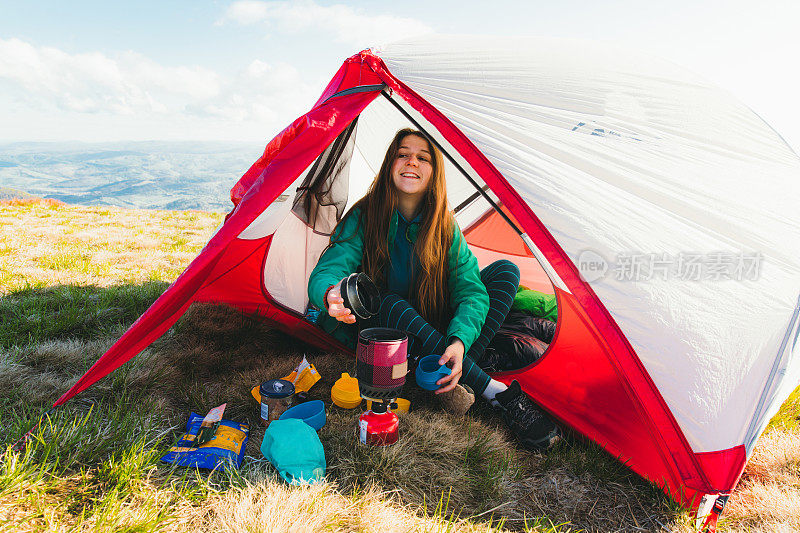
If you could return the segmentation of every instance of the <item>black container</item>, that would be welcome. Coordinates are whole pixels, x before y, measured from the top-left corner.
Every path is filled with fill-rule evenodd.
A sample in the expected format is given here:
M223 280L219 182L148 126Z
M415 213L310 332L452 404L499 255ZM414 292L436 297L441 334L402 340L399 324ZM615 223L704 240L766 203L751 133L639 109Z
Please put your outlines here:
M378 313L380 306L380 296L378 288L366 274L362 273L353 273L343 280L340 286L340 292L344 302L344 307L351 310L356 317L362 319L370 318Z
M292 406L295 390L294 384L289 381L281 379L274 379L262 383L259 390L261 398L260 411L261 425L268 425L271 421L275 420L287 409Z

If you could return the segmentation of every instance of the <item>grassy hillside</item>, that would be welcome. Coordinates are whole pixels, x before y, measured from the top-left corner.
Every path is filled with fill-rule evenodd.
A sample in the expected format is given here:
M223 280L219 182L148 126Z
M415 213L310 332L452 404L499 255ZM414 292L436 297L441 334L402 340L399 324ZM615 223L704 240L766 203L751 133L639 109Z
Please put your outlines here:
M328 483L311 488L287 487L258 451L264 431L253 424L242 471L230 475L171 468L158 460L178 438L190 410L202 413L227 400L226 416L241 422L255 422L256 408L248 389L262 380L286 374L305 353L324 377L311 391L311 398L329 400L330 387L343 371L354 371L352 358L319 352L270 328L269 324L224 307L194 306L167 334L126 365L47 417L24 452L7 452L0 466L0 531L505 531L692 531L690 518L666 497L595 446L580 442L563 445L545 456L518 449L495 414L477 405L465 418L444 413L430 394L412 393L413 411L401 419L401 442L383 451L357 446L353 432L356 412L329 408L327 424L320 433L328 460ZM197 254L223 218L219 214L76 207L35 203L0 204L0 443L5 451L136 319ZM800 391L796 391L770 425L725 513L723 531L800 530Z

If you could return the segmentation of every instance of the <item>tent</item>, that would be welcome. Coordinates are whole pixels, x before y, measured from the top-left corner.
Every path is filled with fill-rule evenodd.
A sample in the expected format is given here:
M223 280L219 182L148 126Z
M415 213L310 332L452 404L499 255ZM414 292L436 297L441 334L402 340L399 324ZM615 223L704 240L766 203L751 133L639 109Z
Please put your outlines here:
M498 257L511 257L522 269L522 284L556 294L560 314L555 339L536 365L495 375L501 381L519 380L526 392L565 425L600 445L686 506L704 510L735 487L758 436L800 379L800 350L797 346L800 292L799 158L765 122L729 94L667 62L599 44L557 40L435 36L366 50L346 60L311 110L278 134L230 192L235 207L194 262L56 404L61 404L136 355L169 328L193 302L222 302L265 317L287 332L326 349L346 349L306 319L306 282L338 218L367 189L393 133L408 124L423 129L446 154L449 198L458 221L482 266Z

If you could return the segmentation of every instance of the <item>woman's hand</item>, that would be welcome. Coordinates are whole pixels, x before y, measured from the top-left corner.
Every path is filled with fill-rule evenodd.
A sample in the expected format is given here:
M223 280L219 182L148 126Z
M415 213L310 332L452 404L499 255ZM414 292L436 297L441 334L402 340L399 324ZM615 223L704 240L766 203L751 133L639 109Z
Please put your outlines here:
M328 307L327 311L329 315L338 321L350 324L355 323L356 318L352 313L350 309L344 307L344 301L341 295L340 289L342 280L341 280L328 290L325 303Z
M438 362L441 365L447 364L451 369L451 373L436 382L441 387L434 392L437 394L447 392L455 388L462 374L462 367L465 350L463 342L459 339L455 338L452 343L448 346Z

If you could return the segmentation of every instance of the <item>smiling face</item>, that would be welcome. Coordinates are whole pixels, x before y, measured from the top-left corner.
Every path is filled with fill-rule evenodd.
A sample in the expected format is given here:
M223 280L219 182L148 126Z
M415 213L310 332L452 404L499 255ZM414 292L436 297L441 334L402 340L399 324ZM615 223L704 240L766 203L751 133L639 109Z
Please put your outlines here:
M416 135L407 135L401 141L397 156L391 167L391 173L392 181L399 196L417 203L422 199L430 184L433 171L431 150L428 141Z

